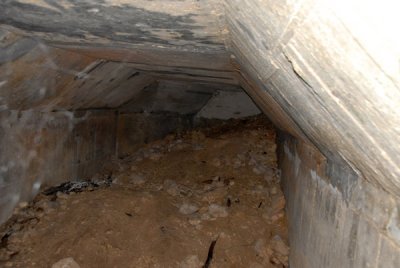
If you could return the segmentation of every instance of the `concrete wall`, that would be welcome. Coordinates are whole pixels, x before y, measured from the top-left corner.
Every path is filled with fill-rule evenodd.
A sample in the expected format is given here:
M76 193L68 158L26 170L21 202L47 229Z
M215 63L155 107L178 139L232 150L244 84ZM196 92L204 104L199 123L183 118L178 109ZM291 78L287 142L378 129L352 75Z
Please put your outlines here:
M120 114L118 118L117 139L117 149L116 153L118 157L123 158L129 156L141 147L148 143L162 138L169 134L182 132L193 127L193 116L186 116L175 113L161 113L155 114L133 113L129 113L127 114Z
M116 115L114 111L53 112L7 110L0 113L0 223L8 218L13 209L18 202L27 201L34 197L42 187L53 185L70 180L89 178L98 171L104 160L108 159L115 153L115 138L116 120Z
M235 118L240 118L260 114L261 112L247 94L241 89L236 87L211 84L180 82L167 80L155 83L143 90L128 102L119 108L117 136L117 156L122 157L127 156L135 151L146 143L162 138L168 134L182 132L194 127L207 121L215 119L224 120Z
M314 268L325 267L361 267L399 267L400 261L400 220L399 213L400 199L374 186L357 173L342 160L330 160L324 157L316 148L286 134L281 134L279 146L279 164L281 171L282 184L287 202L286 206L289 223L290 249L290 267L301 267Z

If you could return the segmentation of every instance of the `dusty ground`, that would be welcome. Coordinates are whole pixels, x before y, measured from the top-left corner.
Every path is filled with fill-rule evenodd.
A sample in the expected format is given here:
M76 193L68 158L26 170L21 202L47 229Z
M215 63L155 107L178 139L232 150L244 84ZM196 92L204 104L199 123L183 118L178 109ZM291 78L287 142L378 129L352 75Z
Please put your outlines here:
M286 267L288 258L287 233L284 211L284 198L280 189L276 172L275 135L273 128L265 124L262 118L245 123L237 123L229 130L221 127L188 133L181 137L170 136L163 140L152 143L128 158L114 160L106 166L104 171L87 185L73 184L58 188L58 193L54 188L39 196L30 204L22 203L13 216L1 229L0 266L9 267L209 267ZM73 187L85 187L82 192L75 193ZM112 172L110 180L105 179Z

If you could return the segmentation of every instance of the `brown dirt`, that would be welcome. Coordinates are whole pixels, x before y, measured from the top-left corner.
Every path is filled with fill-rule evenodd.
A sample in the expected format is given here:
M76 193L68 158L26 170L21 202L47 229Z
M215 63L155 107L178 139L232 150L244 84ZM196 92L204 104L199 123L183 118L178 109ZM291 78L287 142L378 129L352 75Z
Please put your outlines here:
M211 243L216 240L210 267L286 267L288 258L287 231L284 209L284 198L280 189L277 175L275 133L272 127L259 119L244 123L237 123L232 129L218 128L190 132L181 137L170 136L162 140L149 144L130 157L111 161L106 167L112 173L113 183L110 187L88 188L81 193L59 194L48 196L40 195L31 204L21 204L13 217L1 228L0 266L9 267L49 267L61 260L55 267L63 267L64 258L73 258L68 267L202 267L206 262Z

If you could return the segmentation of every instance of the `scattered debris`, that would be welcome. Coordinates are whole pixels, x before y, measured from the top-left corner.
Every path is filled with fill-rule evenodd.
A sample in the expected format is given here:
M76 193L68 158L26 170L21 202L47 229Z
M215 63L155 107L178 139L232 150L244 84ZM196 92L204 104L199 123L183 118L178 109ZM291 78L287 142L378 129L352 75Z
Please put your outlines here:
M100 181L98 180L92 180L76 181L66 182L54 187L51 187L47 189L42 192L44 195L53 195L58 193L59 192L66 193L64 194L69 194L72 192L78 193L90 188L90 187L95 188L97 188L103 186L110 186L112 182L111 176L109 176L105 179Z
M50 267L53 268L80 268L79 264L75 262L75 260L71 257L67 258L62 259L56 263L55 263Z
M188 204L186 203L182 205L179 209L179 211L181 214L188 215L192 214L198 211L199 209L196 205Z
M186 257L184 261L183 261L179 264L179 268L197 268L201 267L201 263L198 256L196 255L191 255L187 257Z
M211 204L208 209L208 211L211 216L215 218L222 217L227 217L228 215L228 213L225 207L215 204Z
M130 183L131 183L135 185L140 185L144 184L146 180L144 176L141 174L134 174L130 176Z
M279 174L276 162L275 130L260 121L248 120L246 124L240 123L193 132L177 137L173 135L161 140L148 144L133 154L120 159L116 157L111 159L106 171L101 170L90 180L64 183L46 190L31 202L23 202L18 205L9 221L0 227L0 267L89 267L180 267L188 268L209 267L288 267L287 225L284 211L285 200L279 186ZM74 257L60 260L65 256ZM205 250L209 246L207 258ZM216 240L214 234L220 234Z

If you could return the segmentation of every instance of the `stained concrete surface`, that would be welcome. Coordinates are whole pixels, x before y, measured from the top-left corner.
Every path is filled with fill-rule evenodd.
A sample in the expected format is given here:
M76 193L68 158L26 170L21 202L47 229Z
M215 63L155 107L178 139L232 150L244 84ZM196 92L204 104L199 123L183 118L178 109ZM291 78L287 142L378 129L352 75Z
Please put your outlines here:
M340 162L333 162L322 155L316 148L304 143L300 143L290 136L281 134L281 142L279 146L279 165L282 171L281 178L284 192L287 199L287 214L289 222L289 232L291 249L290 258L290 265L296 267L399 267L398 249L400 244L398 227L400 222L398 216L398 200L388 196L385 191L377 189L349 167Z
M251 0L173 1L111 0L96 2L81 0L44 1L40 0L10 0L1 2L0 50L0 110L16 115L30 109L44 116L36 125L43 125L55 110L73 112L84 109L116 109L138 96L145 89L156 81L163 80L212 84L220 86L241 86L278 128L292 134L299 145L303 142L315 147L327 160L326 174L316 172L322 168L319 162L310 164L304 155L299 159L288 153L281 171L301 170L301 158L310 165L286 184L288 198L296 197L294 203L303 205L299 211L288 206L291 224L303 222L297 230L308 235L303 237L291 232L295 247L307 241L310 248L300 246L292 251L295 255L297 249L320 250L321 254L299 254L303 259L293 258L292 267L300 267L306 264L316 267L333 264L339 253L345 264L379 267L399 266L398 212L399 196L399 120L400 86L398 62L400 43L395 33L399 24L396 1L340 1L308 0L303 1ZM31 185L24 186L24 178L18 175L8 184L1 183L1 192L31 192ZM22 152L16 163L29 163L34 153L29 150L31 145L21 142L5 146ZM87 131L81 140L85 160L94 154L86 154L94 140L89 128L81 127ZM134 25L119 23L115 14L127 20L126 13L137 15ZM328 230L320 236L307 231L309 221L319 230ZM47 158L38 161L50 164L46 149L35 145ZM8 169L12 159L0 165L2 174ZM61 178L53 175L54 170L46 168L46 178ZM300 188L299 181L308 181L310 188ZM325 233L336 234L337 228L343 231L340 235L329 237ZM344 233L353 239L336 240ZM17 198L1 203L16 205ZM364 262L378 252L376 261ZM341 248L338 252L327 250L329 246ZM188 93L188 102L199 104ZM332 202L342 207L333 212ZM160 21L156 15L172 21ZM2 137L14 132L2 132ZM57 148L60 143L50 142ZM63 155L61 149L55 155ZM107 15L111 21L108 28ZM142 134L141 142L147 140ZM345 255L341 249L348 249Z

